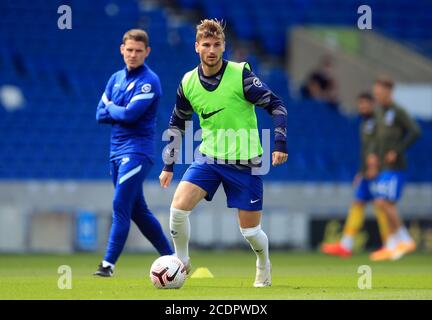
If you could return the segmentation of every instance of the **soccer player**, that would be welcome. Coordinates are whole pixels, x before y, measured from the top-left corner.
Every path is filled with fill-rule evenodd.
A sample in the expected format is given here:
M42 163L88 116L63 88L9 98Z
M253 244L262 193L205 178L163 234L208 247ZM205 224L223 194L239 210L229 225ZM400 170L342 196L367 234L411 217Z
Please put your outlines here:
M382 77L376 80L374 84L373 91L374 96L379 106L376 110L377 136L376 154L380 161L381 171L376 180L376 184L374 194L375 199L374 203L386 213L389 224L389 236L385 246L381 249L373 253L370 258L375 261L388 260L395 260L399 259L406 254L415 250L416 245L403 224L400 218L396 205L401 196L403 187L405 182L404 171L406 168L405 150L420 136L420 129L416 122L409 116L405 110L397 105L392 99L392 92L394 84L390 78Z
M202 142L200 146L201 157L196 158L185 173L175 192L170 210L170 228L177 256L185 265L189 273L191 268L188 247L190 232L189 214L203 198L210 202L221 183L227 197L227 207L237 208L240 230L257 256L255 287L271 286L271 269L267 236L261 228L261 213L263 202L263 184L260 176L253 174L253 167L262 154L262 149L258 133L254 105L266 109L273 118L275 137L275 148L272 154L272 162L274 166L284 163L288 156L286 146L286 127L287 111L281 100L252 72L248 63L237 63L221 59L225 48L225 37L223 27L219 21L206 19L197 26L195 49L200 59L199 66L185 74L178 88L176 103L171 117L169 126L174 138L181 137L185 129L185 122L191 119L194 111L199 117L202 134ZM161 187L167 188L173 177L173 165L169 164L169 159L175 159L177 144L172 141L165 150L165 166L160 176ZM246 133L246 139L240 143L225 144L225 134L230 131Z
M379 166L378 159L374 154L376 139L376 121L374 117L374 103L372 95L365 91L358 96L357 101L358 111L362 119L360 127L361 147L361 164L359 172L354 179L353 185L356 187L355 194L355 199L352 204L345 224L341 241L334 243L324 243L322 247L322 253L343 257L351 257L353 248L355 237L364 224L365 208L367 203L373 201L373 193L372 186L374 180L378 174ZM388 224L386 216L380 207L375 206L374 209L378 224L382 241L385 244L388 234Z
M111 76L97 108L96 117L98 123L112 124L110 162L110 170L115 189L113 204L113 218L106 255L94 274L99 276L108 277L112 276L115 264L123 249L129 232L131 219L135 222L141 232L153 245L161 255L174 254L171 246L163 231L159 222L149 209L143 195L143 182L153 165L154 151L154 140L157 110L161 93L161 85L158 77L144 62L150 53L149 40L147 33L143 30L133 28L125 33L120 48L126 67Z

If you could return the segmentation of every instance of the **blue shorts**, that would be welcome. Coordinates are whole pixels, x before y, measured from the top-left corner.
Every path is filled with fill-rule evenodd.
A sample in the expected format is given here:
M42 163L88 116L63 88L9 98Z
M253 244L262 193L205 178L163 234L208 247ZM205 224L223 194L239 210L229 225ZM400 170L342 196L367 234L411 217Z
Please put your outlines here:
M233 165L216 163L211 164L194 161L183 176L182 181L187 181L200 187L207 192L205 199L211 201L220 184L222 183L227 199L227 206L230 208L237 208L242 210L255 211L261 211L263 204L263 183L260 175L251 175L251 168L239 169Z
M362 177L356 188L355 193L355 199L362 202L368 202L373 200L374 198L372 191L372 186L374 182L373 181L375 180L370 180Z
M380 173L376 179L374 184L373 191L374 198L378 198L385 199L392 202L396 202L400 199L405 182L404 172L400 171L395 171L385 170Z

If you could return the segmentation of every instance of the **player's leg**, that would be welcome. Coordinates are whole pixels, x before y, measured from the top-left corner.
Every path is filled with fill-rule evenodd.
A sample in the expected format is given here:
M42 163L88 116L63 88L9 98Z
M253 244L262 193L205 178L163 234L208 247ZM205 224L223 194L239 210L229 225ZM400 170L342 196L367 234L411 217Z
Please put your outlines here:
M379 257L375 256L371 256L371 260L386 260L390 259L395 260L399 259L405 254L410 252L415 251L416 247L414 240L410 236L408 231L400 219L396 204L395 202L392 202L386 199L376 199L376 206L386 213L386 218L390 221L389 228L389 232L385 246L384 250L381 250L383 254Z
M391 202L385 198L377 198L374 202L375 206L383 212L385 213L389 223L389 233L392 234L396 233L397 230L401 227L402 223L400 219L399 215L396 209L395 204Z
M377 222L380 235L382 244L384 246L388 239L390 231L389 228L389 222L386 215L385 211L378 207L374 205L374 212Z
M383 247L380 249L371 253L370 258L373 261L391 260L393 253L396 248L398 244L397 231L400 228L401 224L399 217L390 204L385 198L380 197L374 200L374 206L379 210L384 213L388 222L389 230L387 239Z
M256 263L256 276L254 284L255 287L260 287L271 286L271 265L269 255L269 242L267 236L261 227L261 211L251 211L239 209L238 214L240 230L245 239L249 243L257 258Z
M345 258L351 256L354 244L355 237L363 226L364 222L364 212L365 202L357 200L352 203L352 204L349 210L347 218L344 226L343 233L341 240L337 242L331 243L323 243L322 248L321 247L322 252L329 255L338 256Z
M189 253L190 225L189 216L192 210L206 195L206 191L198 186L187 181L181 181L176 190L170 209L170 231L174 244L176 256L185 264L188 274L191 269Z
M344 224L343 236L341 241L343 245L351 250L353 249L354 238L358 233L364 224L365 216L364 212L365 208L365 202L359 200L355 200L352 204L349 210L348 216L345 225Z
M389 234L384 248L372 254L371 259L376 261L381 260L398 259L408 252L414 251L416 247L415 243L409 234L406 228L401 221L396 205L401 196L404 183L404 179L402 173L393 171L383 171L377 179L375 190L376 194L374 204L385 213L389 224Z
M371 180L363 178L362 177L355 191L355 199L352 204L349 210L347 219L344 227L343 234L341 241L342 244L346 249L351 250L353 249L354 241L355 237L363 226L365 218L365 206L369 201L373 200L373 196L371 190Z
M395 202L388 200L384 200L386 209L387 216L389 216L393 217L393 225L391 230L390 228L390 236L395 235L397 240L397 242L406 241L408 242L413 240L412 239L409 234L400 217L397 207L396 202Z
M261 177L257 175L252 175L250 168L245 168L241 170L235 166L223 165L217 165L215 168L222 178L223 187L227 197L227 206L230 208L237 208L240 230L246 241L249 243L257 258L256 263L256 276L254 284L255 287L271 286L271 265L269 257L269 242L267 236L261 227L261 215L263 203L263 183Z
M349 210L348 216L343 230L343 235L341 241L341 246L352 252L354 245L354 240L356 236L364 224L365 216L365 204L368 199L362 200L358 197L352 204Z
M249 243L251 247L254 251L257 257L257 264L260 268L264 268L270 263L269 254L268 237L261 228L261 211L251 211L238 209L238 218L239 222L240 230L242 234Z
M132 213L132 219L135 223L143 235L149 240L159 253L161 255L171 255L173 252L171 245L164 233L160 223L150 210L148 207L144 197L142 183L138 186L138 190L136 194L136 198ZM142 163L143 165L141 177L143 182L151 168L151 163L144 160Z
M165 235L161 225L159 221L153 214L148 207L146 201L142 195L135 204L132 215L132 219L135 223L141 232L152 244L161 256L166 255L170 255L174 253L174 252L168 239Z
M238 209L238 217L240 229L242 234L249 243L251 247L254 251L257 257L257 266L263 268L270 264L268 240L267 236L261 228L261 211L254 211L242 210Z
M102 261L103 266L109 266L112 270L124 247L129 231L132 211L135 201L137 192L142 182L141 176L142 165L139 159L130 158L128 161L124 161L118 165L118 172L113 201L113 207L112 224L107 248L103 263Z
M181 210L188 211L192 211L195 206L207 195L207 192L199 186L195 184L188 181L182 180L179 184L175 192L172 202L172 206Z
M114 264L111 263L105 260L104 260L99 264L98 268L94 274L95 275L105 277L109 277L113 275ZM120 166L120 161L110 161L110 173L114 187L117 185L118 174L119 164Z
M174 244L176 256L184 263L187 269L188 274L191 269L188 246L190 237L190 225L189 216L191 212L200 201L204 198L210 202L220 183L220 177L212 170L212 166L208 164L198 164L194 162L185 173L175 192L170 210L170 231Z
M355 237L364 224L364 219L365 215L364 211L366 203L372 199L372 194L370 190L370 180L362 178L361 179L355 189L355 199L351 205L344 227L342 237L340 241L335 243L323 243L322 252L326 254L343 257L351 257L354 245L354 241Z

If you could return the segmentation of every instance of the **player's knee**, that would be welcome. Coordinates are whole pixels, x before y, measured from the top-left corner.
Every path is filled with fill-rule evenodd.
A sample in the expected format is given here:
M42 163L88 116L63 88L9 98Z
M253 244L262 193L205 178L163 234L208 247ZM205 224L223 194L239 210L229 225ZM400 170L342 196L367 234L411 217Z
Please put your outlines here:
M190 211L194 208L193 207L189 198L186 194L178 194L176 193L173 198L173 200L171 206L173 208L180 209L178 210Z
M145 208L144 206L142 210L143 214L149 215L153 215L153 214L147 206Z
M141 218L147 218L155 215L147 208L139 208L141 209L137 210L136 209L132 211L132 215L131 217L133 221L137 221Z
M203 189L198 186L191 183L182 181L177 188L176 192L175 192L171 206L178 209L183 210L190 211L205 197L207 193Z
M254 227L246 228L241 228L240 226L240 230L245 239L247 239L255 237L261 230L261 226L260 224Z
M384 210L387 208L388 202L387 200L382 198L377 198L379 199L375 199L374 204L377 208Z
M173 223L182 222L188 217L191 212L192 211L179 209L178 208L171 206L170 211L170 222Z
M360 208L364 208L365 206L365 202L364 202L360 200L356 200L353 202L353 206Z
M130 219L130 213L131 209L129 204L122 201L120 199L114 198L113 203L112 203L114 215L120 218L124 217L126 220L126 218Z
M122 207L122 202L118 199L114 198L112 204L114 212L119 211L121 211Z
M142 212L144 214L152 214L152 213L145 202L142 203L138 206L139 210L139 212Z
M125 214L122 214L124 213L118 211L114 211L113 213L112 220L112 224L115 225L118 230L122 230L118 232L122 232L125 230L129 230L131 218Z

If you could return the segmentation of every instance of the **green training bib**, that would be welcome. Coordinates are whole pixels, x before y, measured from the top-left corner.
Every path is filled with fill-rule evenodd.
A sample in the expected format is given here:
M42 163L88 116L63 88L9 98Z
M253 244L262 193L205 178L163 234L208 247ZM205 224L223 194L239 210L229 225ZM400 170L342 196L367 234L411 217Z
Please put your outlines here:
M262 148L260 142L254 105L245 99L243 88L243 70L248 63L237 63L229 61L223 74L220 82L216 89L212 91L206 90L202 85L199 78L198 67L185 74L182 80L182 85L185 96L191 104L195 112L198 114L202 131L202 142L199 149L203 154L210 156L216 159L231 160L235 161L252 159L262 155Z

